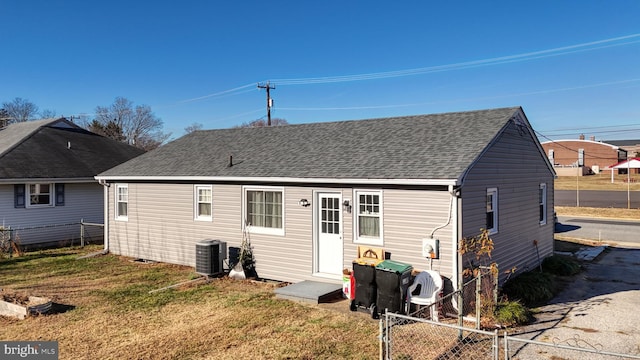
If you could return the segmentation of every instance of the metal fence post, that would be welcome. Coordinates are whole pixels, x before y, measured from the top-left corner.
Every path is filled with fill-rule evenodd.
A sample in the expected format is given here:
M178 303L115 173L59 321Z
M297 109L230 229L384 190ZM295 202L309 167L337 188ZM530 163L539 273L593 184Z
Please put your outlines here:
M81 243L81 247L84 247L84 221L85 220L81 219L80 226L80 230L81 232L80 237Z
M476 295L476 329L480 329L481 305L482 307L481 298L481 289L482 277L482 273L483 272L479 271L475 283L476 287L475 291Z
M460 285L458 290L457 299L458 305L457 303L458 309L458 328L459 326L458 335L458 340L462 340L463 336L463 332L462 329L463 325L464 309L463 299L464 300L463 294L464 290L464 286L463 282L460 282Z
M379 345L379 358L380 360L384 360L384 345L383 345L385 341L385 334L383 326L383 318L380 318L379 323L380 340Z
M509 359L508 339L508 335L507 331L505 331L503 332L504 340L504 359Z
M495 331L494 329L494 335L493 339L494 349L493 355L495 360L499 360L499 353L500 355L499 348L499 336L497 328Z
M8 227L9 239L9 258L12 258L13 250L13 232L10 227Z
M498 271L494 271L496 272L493 272L493 294L494 306L497 306L498 302L498 287L499 275Z

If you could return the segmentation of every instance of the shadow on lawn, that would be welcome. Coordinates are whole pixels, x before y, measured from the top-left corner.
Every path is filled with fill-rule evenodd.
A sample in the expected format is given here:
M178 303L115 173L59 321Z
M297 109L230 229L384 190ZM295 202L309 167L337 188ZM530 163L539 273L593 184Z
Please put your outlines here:
M52 305L51 310L47 313L48 315L55 314L61 314L75 309L76 307L73 305L60 304L60 303L53 302Z

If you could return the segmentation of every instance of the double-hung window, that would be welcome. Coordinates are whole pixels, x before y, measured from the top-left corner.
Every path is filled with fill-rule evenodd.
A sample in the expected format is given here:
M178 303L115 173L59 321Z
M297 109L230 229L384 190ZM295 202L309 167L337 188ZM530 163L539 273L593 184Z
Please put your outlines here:
M539 187L539 221L540 225L545 225L547 222L547 187L546 183L541 183Z
M383 228L382 195L382 191L372 191L356 190L354 198L356 199L355 209L356 209L356 235L355 242L365 243L373 245L383 245Z
M116 184L115 191L115 219L118 220L124 220L124 221L128 220L128 184Z
M270 187L245 187L244 193L245 199L245 208L244 215L245 221L251 228L252 232L268 234L284 235L284 192L282 188Z
M195 220L202 221L212 221L212 185L197 185L194 187L195 207Z
M498 188L488 188L486 196L486 229L490 234L494 234L498 232Z
M54 189L53 184L47 183L37 183L33 184L27 184L27 207L44 207L53 206L54 192L53 194Z

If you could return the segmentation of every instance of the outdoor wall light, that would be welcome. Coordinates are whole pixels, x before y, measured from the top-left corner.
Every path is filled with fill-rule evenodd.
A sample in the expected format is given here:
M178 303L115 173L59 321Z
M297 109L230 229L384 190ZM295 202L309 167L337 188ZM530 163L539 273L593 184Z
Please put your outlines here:
M344 200L343 205L342 203L343 209L343 210L348 212L351 213L351 205L349 200Z
M298 201L298 205L305 207L309 206L310 204L310 202L306 199L301 199Z

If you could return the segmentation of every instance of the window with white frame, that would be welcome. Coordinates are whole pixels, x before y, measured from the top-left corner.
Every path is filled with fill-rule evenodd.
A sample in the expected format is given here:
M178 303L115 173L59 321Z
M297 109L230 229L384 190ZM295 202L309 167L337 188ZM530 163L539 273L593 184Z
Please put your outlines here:
M245 187L245 210L244 214L246 223L250 226L252 232L269 234L284 235L284 209L283 204L284 192L282 188L262 187Z
M115 220L128 220L128 184L116 184L115 191Z
M498 232L498 188L487 188L486 203L486 229L490 234L494 234Z
M547 187L546 183L541 183L539 187L539 221L540 225L545 225L547 222Z
M53 191L53 184L49 183L37 183L33 184L27 184L27 203L28 207L44 207L53 206L53 198L54 200Z
M195 207L195 220L206 221L212 221L212 185L197 185L194 187Z
M356 227L355 231L356 235L355 240L357 242L375 245L383 245L383 223L382 200L382 191L356 190L354 198L356 199L355 209L356 209Z

